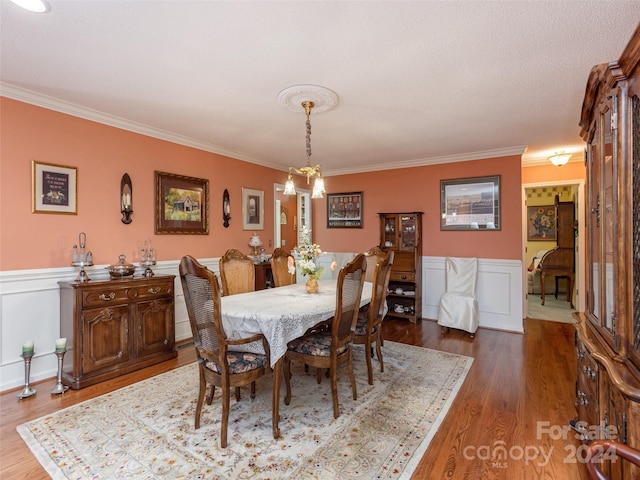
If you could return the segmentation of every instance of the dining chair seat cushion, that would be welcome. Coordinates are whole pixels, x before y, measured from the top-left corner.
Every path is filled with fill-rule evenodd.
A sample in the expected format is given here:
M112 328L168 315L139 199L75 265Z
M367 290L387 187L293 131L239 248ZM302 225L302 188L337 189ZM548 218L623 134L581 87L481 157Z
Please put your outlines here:
M267 364L267 359L266 355L253 353L237 352L227 352L227 359L229 366L229 374L239 374L265 367ZM216 373L220 374L221 372L218 364L211 361L206 362L206 367Z
M367 323L368 323L366 318L362 319L359 317L358 321L356 325L355 334L355 336L365 336L367 332ZM376 333L377 331L377 326L372 329L372 335Z
M331 332L314 332L293 340L288 345L288 350L308 355L317 356L329 357L331 353L331 345L332 339ZM347 345L342 345L337 351L338 355L342 353L347 349Z

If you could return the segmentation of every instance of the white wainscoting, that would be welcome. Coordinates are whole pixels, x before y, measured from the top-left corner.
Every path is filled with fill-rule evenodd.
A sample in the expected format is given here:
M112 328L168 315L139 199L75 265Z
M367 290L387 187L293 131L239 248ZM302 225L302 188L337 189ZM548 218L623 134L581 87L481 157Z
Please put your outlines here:
M479 326L484 327L520 333L524 333L523 322L523 302L524 294L522 282L522 261L516 260L484 259L478 258L478 285L477 292L479 311ZM422 269L423 273L422 297L423 309L422 318L437 319L440 298L445 289L445 257L423 257Z
M35 344L35 354L32 362L30 379L31 383L56 376L57 362L54 352L56 340L59 336L59 281L73 281L77 275L77 269L67 268L9 271L0 272L0 391L22 386L24 382L24 362L20 356L22 343L26 340L33 340ZM478 297L480 313L480 326L523 333L523 308L522 265L520 261L485 259L479 259ZM444 290L444 257L423 257L423 318L436 319L439 299ZM179 260L158 262L154 269L154 273L176 275L175 288L175 332L177 341L191 338L191 332L178 273ZM336 276L328 267L334 259L344 261L354 254L341 252L324 254L321 262L326 269L325 276ZM92 280L108 280L107 265L89 267L86 271ZM219 257L198 260L217 274L219 273ZM38 395L49 395L49 392L41 391ZM135 275L140 275L142 270L138 269Z

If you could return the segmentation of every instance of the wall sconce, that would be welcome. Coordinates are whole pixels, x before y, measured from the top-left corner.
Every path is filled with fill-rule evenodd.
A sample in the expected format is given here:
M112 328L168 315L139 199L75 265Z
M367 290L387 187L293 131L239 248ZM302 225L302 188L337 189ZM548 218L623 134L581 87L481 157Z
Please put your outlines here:
M227 189L225 189L223 193L223 226L226 228L230 227L229 226L229 222L231 218L230 213L230 203L229 194Z
M131 214L133 213L132 204L132 187L131 180L128 174L126 172L121 179L120 193L121 203L122 223L126 224L130 224L132 221Z

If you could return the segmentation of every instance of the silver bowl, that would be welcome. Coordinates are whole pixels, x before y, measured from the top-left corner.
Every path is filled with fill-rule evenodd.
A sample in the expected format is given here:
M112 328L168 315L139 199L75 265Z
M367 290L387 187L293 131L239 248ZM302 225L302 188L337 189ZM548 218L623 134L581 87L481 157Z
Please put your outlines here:
M135 265L126 262L126 258L124 254L119 255L119 263L110 265L107 268L109 272L112 279L120 279L126 277L132 276L135 271Z

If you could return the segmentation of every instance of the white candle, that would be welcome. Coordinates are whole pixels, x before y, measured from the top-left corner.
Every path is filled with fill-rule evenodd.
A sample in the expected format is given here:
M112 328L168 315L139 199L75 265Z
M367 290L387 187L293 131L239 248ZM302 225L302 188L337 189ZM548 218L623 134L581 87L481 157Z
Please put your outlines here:
M22 355L27 356L33 355L34 351L34 342L32 341L25 341L22 346Z
M66 351L66 338L60 338L56 340L56 342L55 347L58 352L62 351Z

